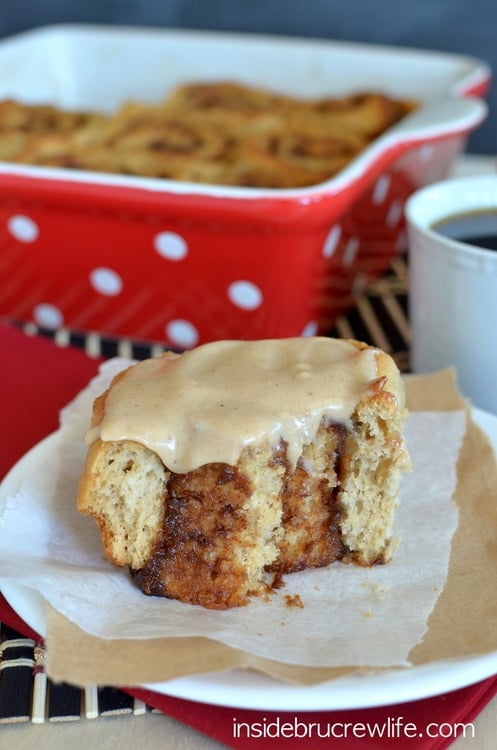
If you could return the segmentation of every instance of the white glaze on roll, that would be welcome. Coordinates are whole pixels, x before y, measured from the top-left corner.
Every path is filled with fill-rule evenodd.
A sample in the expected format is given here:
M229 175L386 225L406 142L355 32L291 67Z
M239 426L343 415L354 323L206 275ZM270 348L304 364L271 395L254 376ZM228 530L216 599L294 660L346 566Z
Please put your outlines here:
M234 465L244 447L266 439L276 445L282 438L288 445L288 458L294 465L302 452L303 445L312 441L323 417L345 424L376 376L376 349L370 348L358 349L350 342L322 337L249 341L223 341L206 344L181 355L169 354L142 362L132 367L112 386L107 395L103 419L99 427L88 434L89 443L98 436L104 441L132 440L145 445L157 453L172 472L183 473L208 463L223 462Z

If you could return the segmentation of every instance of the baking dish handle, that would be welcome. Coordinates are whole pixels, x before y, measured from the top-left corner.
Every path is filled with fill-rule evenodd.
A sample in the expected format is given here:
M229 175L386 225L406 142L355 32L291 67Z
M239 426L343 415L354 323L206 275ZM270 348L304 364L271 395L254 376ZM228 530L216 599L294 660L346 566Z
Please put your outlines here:
M488 110L487 104L481 99L474 97L468 97L458 98L452 97L432 101L421 107L403 119L377 140L375 145L381 150L395 146L410 145L420 141L424 142L451 135L464 134L472 130L480 124L486 117Z
M358 184L365 174L370 174L374 165L379 171L387 168L398 157L413 147L427 144L452 137L463 137L474 130L486 117L488 108L484 100L474 97L452 97L429 101L408 115L374 141L334 179L334 184L351 185Z

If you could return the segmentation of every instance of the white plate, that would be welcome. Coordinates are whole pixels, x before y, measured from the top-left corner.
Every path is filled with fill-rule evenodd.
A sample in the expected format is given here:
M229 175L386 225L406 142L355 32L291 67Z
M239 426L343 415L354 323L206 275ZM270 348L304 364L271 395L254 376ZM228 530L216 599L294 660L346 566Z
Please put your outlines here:
M310 687L286 684L259 673L235 670L184 677L161 683L148 684L141 686L161 694L224 706L271 711L309 711L365 708L400 703L434 696L472 684L497 673L497 651L479 656L436 662L403 670L394 670L365 675L352 674ZM32 589L10 583L2 588L2 593L13 608L26 623L41 635L47 631L43 598ZM36 446L17 463L0 486L0 502L16 490L30 463L42 453L51 450L52 435ZM497 417L474 408L473 420L487 433L497 455Z

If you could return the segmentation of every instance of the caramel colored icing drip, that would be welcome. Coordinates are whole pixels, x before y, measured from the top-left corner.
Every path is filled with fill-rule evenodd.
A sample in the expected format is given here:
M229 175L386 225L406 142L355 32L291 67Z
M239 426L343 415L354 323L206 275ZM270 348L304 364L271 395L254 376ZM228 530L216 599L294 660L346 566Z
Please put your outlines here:
M223 341L206 344L180 355L170 353L141 362L127 370L108 391L103 419L98 429L89 433L88 440L99 437L104 441L132 440L141 443L157 453L168 468L175 473L184 473L209 463L222 462L234 465L244 447L267 440L276 445L281 439L287 442L289 460L295 466L304 445L312 441L323 418L345 424L376 375L376 349L358 349L349 342L321 337L250 341Z

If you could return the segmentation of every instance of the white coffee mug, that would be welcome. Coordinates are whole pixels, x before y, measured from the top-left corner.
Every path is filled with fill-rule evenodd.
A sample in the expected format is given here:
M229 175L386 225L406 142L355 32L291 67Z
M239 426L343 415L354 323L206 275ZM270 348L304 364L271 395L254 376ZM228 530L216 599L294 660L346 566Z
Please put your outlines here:
M436 371L447 366L455 366L460 391L477 407L497 414L497 250L487 249L442 235L441 225L451 217L467 214L483 214L493 222L491 214L496 213L493 231L497 236L497 174L445 180L417 191L408 201L405 209L409 240L409 312L411 327L411 370L416 373Z

